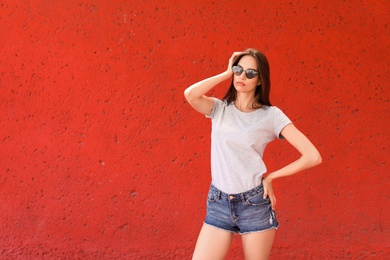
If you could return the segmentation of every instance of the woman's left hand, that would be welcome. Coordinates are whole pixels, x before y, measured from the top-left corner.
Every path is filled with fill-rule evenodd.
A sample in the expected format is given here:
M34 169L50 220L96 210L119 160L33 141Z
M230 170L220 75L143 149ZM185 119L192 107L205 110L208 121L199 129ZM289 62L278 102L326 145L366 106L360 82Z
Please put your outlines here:
M272 183L272 181L271 181L266 178L264 178L262 182L264 190L264 199L268 197L270 197L269 198L271 202L271 206L273 210L275 209L276 199L275 195L274 194Z

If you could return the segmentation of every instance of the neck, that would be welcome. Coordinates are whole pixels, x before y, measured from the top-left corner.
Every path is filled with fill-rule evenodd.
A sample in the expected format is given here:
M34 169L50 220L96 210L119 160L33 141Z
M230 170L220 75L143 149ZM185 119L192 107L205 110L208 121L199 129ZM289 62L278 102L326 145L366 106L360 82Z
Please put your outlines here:
M256 107L254 107L254 103L255 101L253 96L245 95L241 95L238 95L234 103L237 109L244 112L252 111L256 109Z

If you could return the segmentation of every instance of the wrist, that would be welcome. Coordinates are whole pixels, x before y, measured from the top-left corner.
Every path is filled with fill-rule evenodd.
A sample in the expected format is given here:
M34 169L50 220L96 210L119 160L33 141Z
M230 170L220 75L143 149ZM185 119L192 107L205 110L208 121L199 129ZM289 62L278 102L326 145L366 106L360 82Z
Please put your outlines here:
M268 182L272 182L274 179L274 175L273 177L272 173L268 174L265 178L264 176L264 180Z
M226 80L231 78L233 74L232 71L228 70L226 71L221 73L220 75Z

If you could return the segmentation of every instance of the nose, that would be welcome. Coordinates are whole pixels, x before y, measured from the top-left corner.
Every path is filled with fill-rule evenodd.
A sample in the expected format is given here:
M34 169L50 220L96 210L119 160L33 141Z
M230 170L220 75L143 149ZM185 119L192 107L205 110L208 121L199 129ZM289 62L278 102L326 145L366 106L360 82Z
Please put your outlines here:
M241 79L246 79L246 74L244 70L241 75L238 77Z

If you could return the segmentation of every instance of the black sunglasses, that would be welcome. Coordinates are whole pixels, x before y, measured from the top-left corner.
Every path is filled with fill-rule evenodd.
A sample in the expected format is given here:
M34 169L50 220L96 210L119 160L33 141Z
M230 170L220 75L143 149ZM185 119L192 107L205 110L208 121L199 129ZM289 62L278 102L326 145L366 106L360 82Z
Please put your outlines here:
M251 79L257 76L258 74L259 73L255 70L251 69L244 70L241 66L237 65L238 66L233 66L232 69L233 73L237 76L240 76L244 71L245 73L247 78L250 79Z

